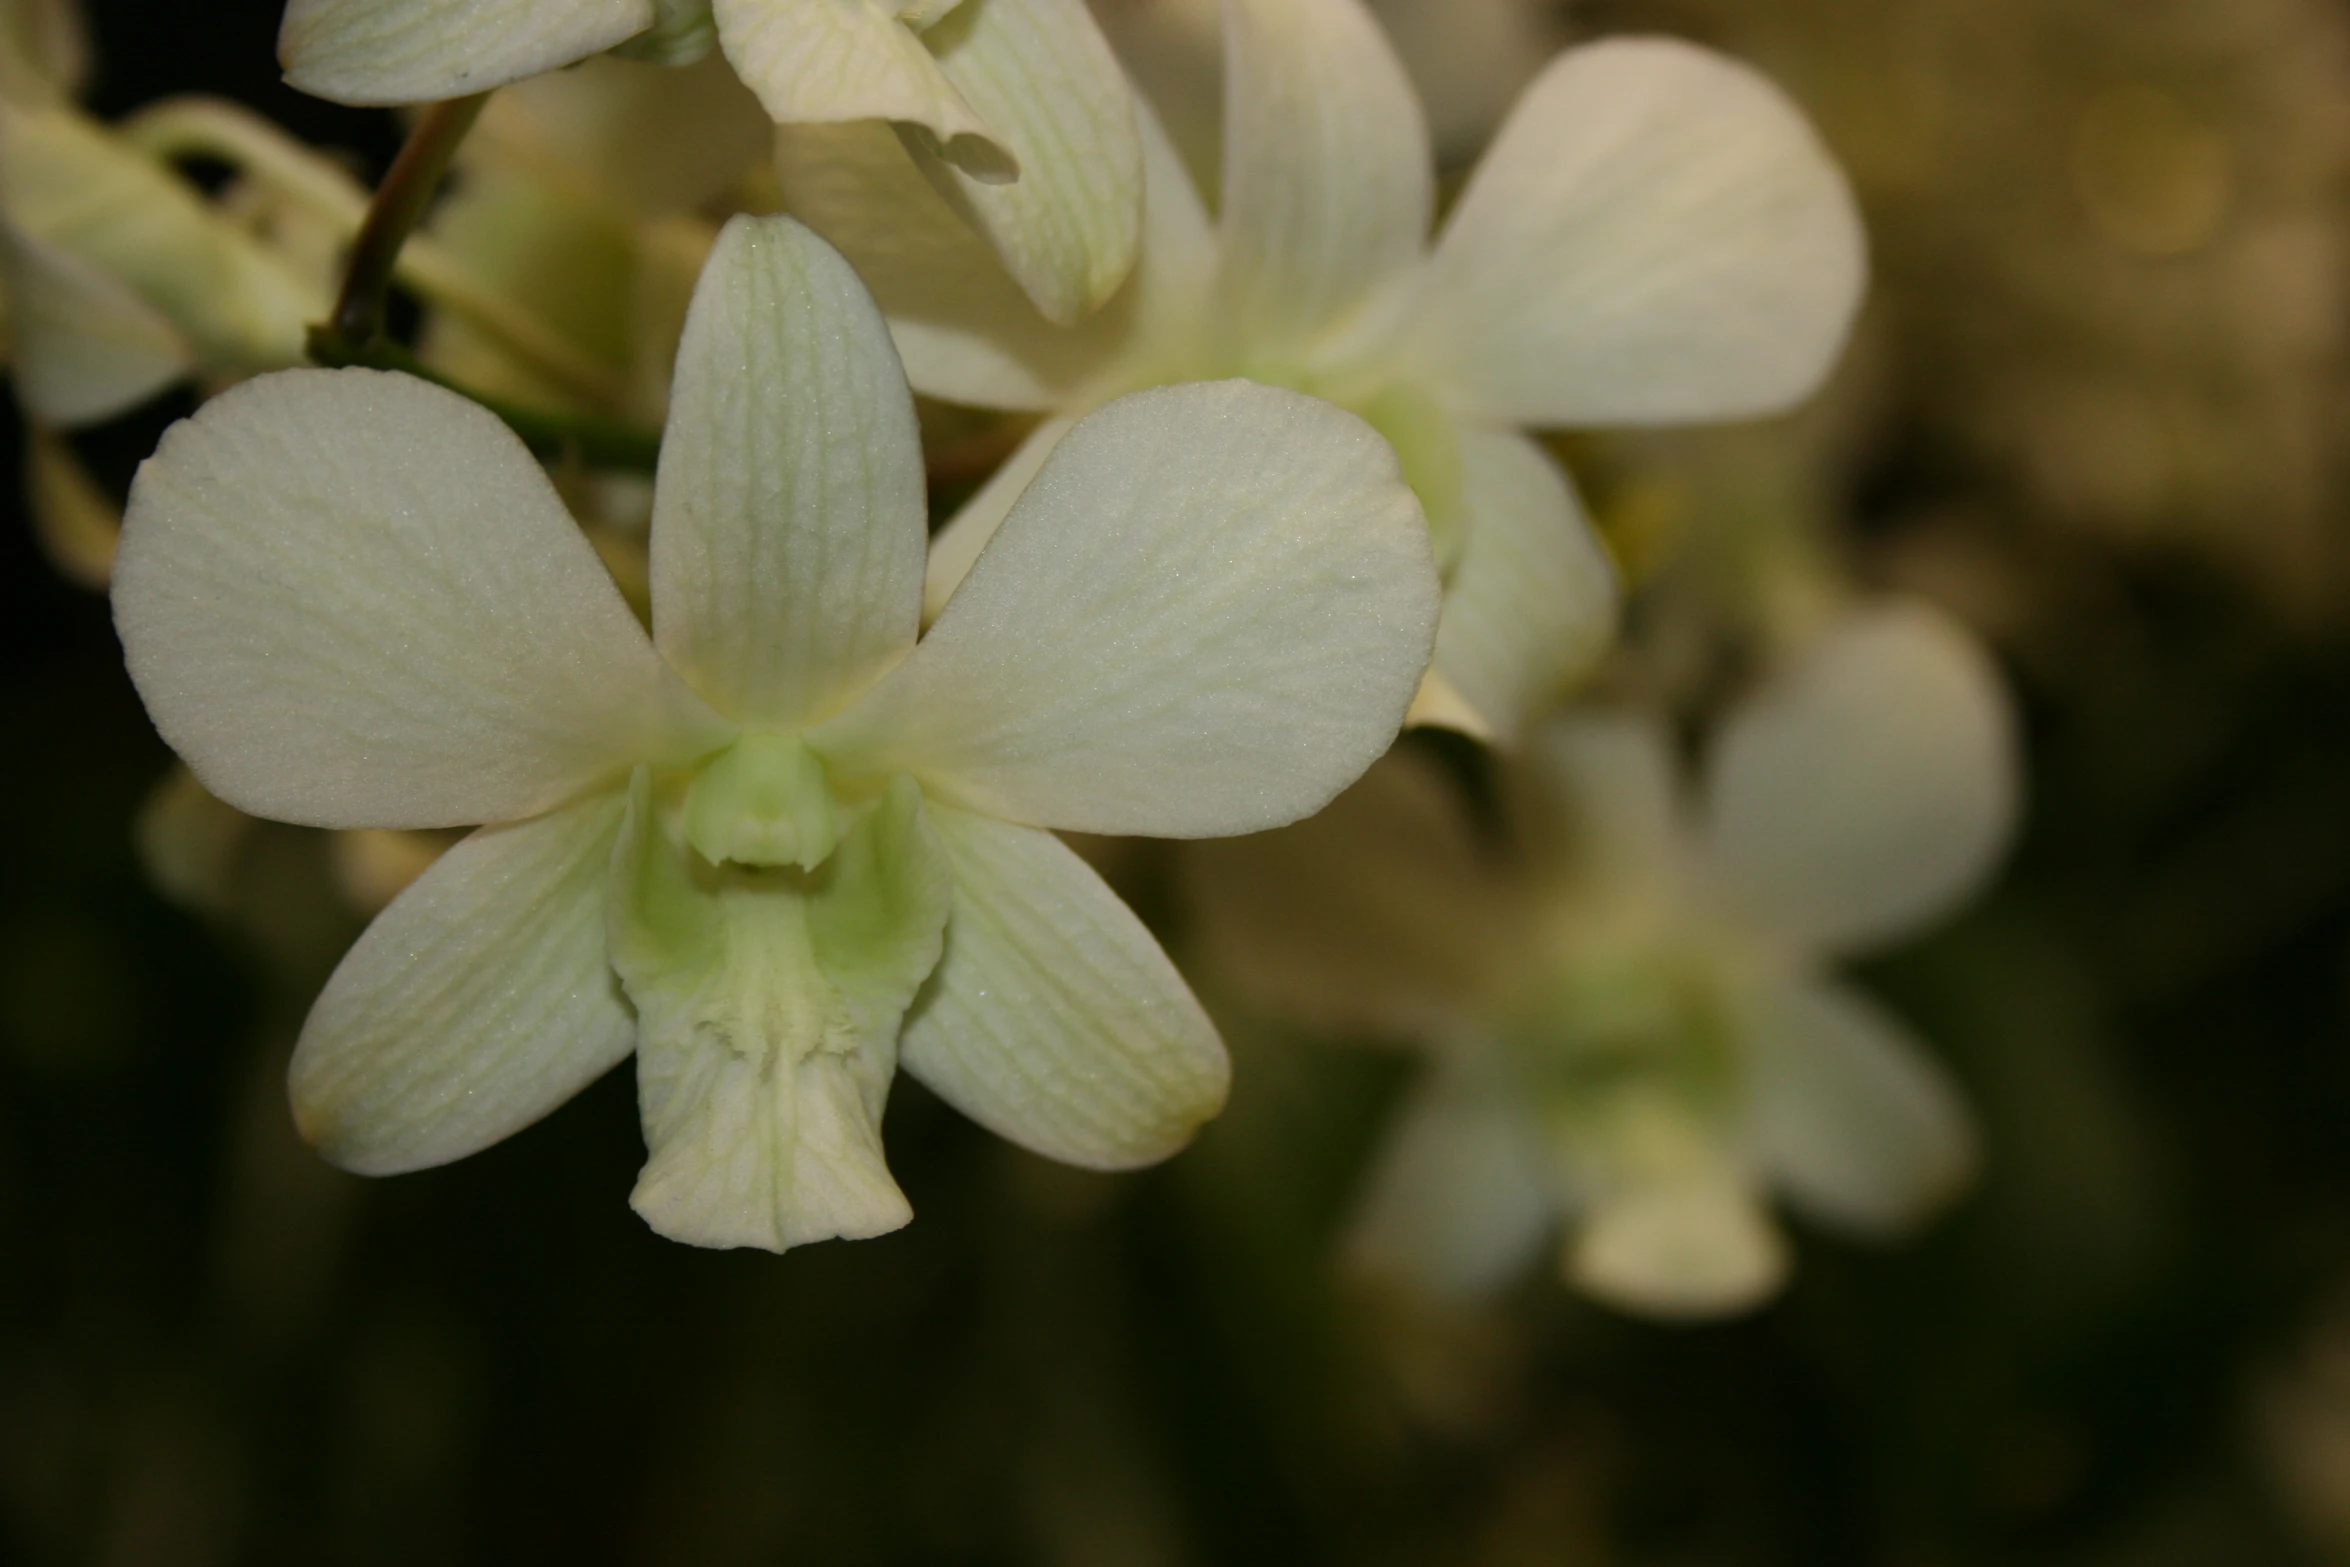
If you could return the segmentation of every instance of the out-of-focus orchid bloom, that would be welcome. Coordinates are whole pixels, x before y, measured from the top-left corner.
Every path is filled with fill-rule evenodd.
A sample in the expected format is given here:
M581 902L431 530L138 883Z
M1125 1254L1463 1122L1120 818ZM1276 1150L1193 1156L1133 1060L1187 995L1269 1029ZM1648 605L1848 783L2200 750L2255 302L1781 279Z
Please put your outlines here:
M1849 612L1726 719L1713 741L1700 798L1684 801L1669 733L1649 718L1567 716L1538 729L1509 785L1509 842L1479 841L1444 779L1406 755L1390 759L1321 817L1281 833L1191 851L1192 883L1209 957L1250 998L1315 1023L1416 1038L1434 1057L1372 1176L1353 1239L1361 1260L1446 1293L1480 1292L1504 1280L1565 1220L1564 1271L1579 1286L1628 1309L1685 1317L1739 1310L1774 1290L1787 1263L1766 1197L1860 1236L1899 1234L1951 1197L1974 1165L1972 1127L1956 1089L1906 1027L1830 971L1833 961L1914 935L1978 890L2007 839L2017 807L2013 727L1998 679L1970 638L1939 614L1916 605Z
M1474 714L1464 724L1507 738L1578 676L1613 635L1614 583L1567 478L1522 427L1653 425L1750 417L1786 407L1818 386L1842 344L1864 287L1864 238L1844 180L1795 106L1755 73L1701 49L1661 38L1605 42L1563 53L1526 89L1431 246L1433 183L1428 132L1405 72L1360 0L1227 0L1222 197L1214 224L1166 140L1145 115L1145 252L1124 292L1076 332L1049 324L985 263L892 140L861 127L801 128L780 139L787 203L843 247L884 304L917 391L948 400L1049 416L933 551L932 603L941 601L1073 416L1137 387L1237 374L1314 393L1362 415L1392 441L1429 514L1449 587L1435 670Z

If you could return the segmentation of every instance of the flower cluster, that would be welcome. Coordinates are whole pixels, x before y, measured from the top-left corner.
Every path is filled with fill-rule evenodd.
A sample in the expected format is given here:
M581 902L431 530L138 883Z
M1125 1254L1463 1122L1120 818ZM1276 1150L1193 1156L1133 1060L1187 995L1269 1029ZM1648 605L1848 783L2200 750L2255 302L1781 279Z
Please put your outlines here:
M1121 1170L1172 1155L1224 1104L1230 1068L1215 1023L1151 928L1058 833L1183 839L1176 946L1207 994L1294 1030L1381 1035L1429 1058L1361 1202L1356 1258L1450 1292L1492 1287L1564 1216L1567 1277L1621 1307L1676 1316L1735 1310L1766 1296L1786 1267L1765 1194L1864 1235L1907 1227L1961 1187L1974 1155L1963 1100L1920 1042L1826 962L1920 932L1984 881L2015 813L2013 738L1996 674L1959 625L1923 605L1873 602L1810 560L1795 614L1719 630L1699 678L1670 678L1625 611L1648 585L1594 525L1558 435L1756 419L1800 404L1831 372L1863 298L1866 243L1846 182L1794 102L1750 68L1671 38L1608 38L1535 62L1497 45L1442 68L1441 149L1402 58L1362 0L1233 0L1201 7L1222 55L1151 56L1177 21L1045 0L288 0L280 46L294 86L351 105L431 104L379 193L241 110L182 101L106 127L73 106L77 53L58 6L17 0L0 31L0 255L18 395L43 431L105 419L184 381L206 398L142 467L123 511L110 591L130 674L158 730L221 809L411 846L406 880L319 995L290 1063L295 1118L327 1159L375 1175L457 1160L526 1127L633 1054L647 1155L632 1203L664 1236L767 1250L894 1230L911 1216L884 1154L883 1112L899 1070L1002 1137L1067 1164ZM1718 708L1723 682L1700 805L1680 799L1675 720ZM1395 738L1409 724L1457 730L1482 763L1448 772ZM1436 163L1500 121L1449 206ZM384 332L388 287L424 307L410 341ZM1394 2L1391 25L1430 38L1443 17ZM1486 5L1481 39L1538 35ZM1207 148L1221 161L1212 207L1191 172Z

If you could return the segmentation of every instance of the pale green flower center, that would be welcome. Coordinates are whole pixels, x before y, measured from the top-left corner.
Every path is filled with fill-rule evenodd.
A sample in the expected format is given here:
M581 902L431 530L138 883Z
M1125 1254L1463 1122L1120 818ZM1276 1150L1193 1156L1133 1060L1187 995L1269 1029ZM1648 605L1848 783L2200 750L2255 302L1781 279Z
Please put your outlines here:
M684 808L685 834L694 849L712 863L768 868L792 865L810 871L824 863L841 841L842 821L821 761L796 737L753 732L701 765L689 787Z
M1588 1148L1619 1141L1617 1133L1648 1122L1657 1107L1670 1107L1694 1125L1719 1124L1735 1104L1740 1076L1739 1058L1726 1008L1706 965L1686 953L1669 953L1555 976L1534 991L1503 1031L1518 1066L1561 1136Z

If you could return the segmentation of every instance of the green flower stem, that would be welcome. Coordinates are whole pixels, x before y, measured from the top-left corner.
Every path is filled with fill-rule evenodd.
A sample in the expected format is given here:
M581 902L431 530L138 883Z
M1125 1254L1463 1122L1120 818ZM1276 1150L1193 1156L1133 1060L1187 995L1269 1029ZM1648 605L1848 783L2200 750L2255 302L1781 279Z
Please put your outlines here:
M364 353L383 336L388 293L403 245L429 206L455 154L485 106L487 93L437 103L423 112L375 196L352 248L340 297L323 332L347 353Z
M218 159L345 232L358 232L367 221L371 207L365 190L340 171L288 143L274 127L238 107L202 98L170 99L134 116L123 128L126 137L148 154L167 161L191 157ZM623 402L627 391L619 376L583 355L555 331L482 286L463 263L425 235L410 234L396 256L395 280L431 305L445 309L584 399L611 406Z

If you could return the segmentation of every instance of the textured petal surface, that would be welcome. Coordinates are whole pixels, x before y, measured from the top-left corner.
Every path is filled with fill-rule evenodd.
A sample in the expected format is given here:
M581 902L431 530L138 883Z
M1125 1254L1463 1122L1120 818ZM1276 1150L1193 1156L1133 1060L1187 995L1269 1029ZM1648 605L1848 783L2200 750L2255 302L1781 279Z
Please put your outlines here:
M1075 422L1074 418L1055 418L1042 421L931 541L924 586L924 619L935 621L1022 494Z
M1634 424L1742 417L1782 408L1816 388L1842 345L1865 284L1865 243L1849 189L1810 127L1780 91L1750 70L1692 46L1660 38L1600 42L1559 57L1522 97L1453 213L1422 287L1417 355L1474 413L1538 425Z
M1113 300L1075 329L1057 328L1040 315L978 237L924 177L896 136L875 125L781 128L776 163L789 209L843 250L888 314L912 384L924 394L990 408L1079 411L1105 384L1127 389L1159 377L1141 367L1180 362L1184 349L1195 347L1215 263L1215 245L1197 192L1145 104L1135 105L1143 152L1145 233L1137 266Z
M1441 1032L1475 1010L1484 984L1519 955L1532 928L1524 891L1502 849L1476 838L1458 784L1420 756L1401 750L1384 759L1320 814L1279 831L1187 846L1180 861L1202 958L1219 977L1261 1009L1319 1027L1414 1033Z
M653 0L289 0L277 46L290 84L307 93L350 105L416 104L477 93L564 66L612 47L653 24Z
M911 1211L884 1162L879 1126L896 1065L899 1021L940 956L952 878L911 780L900 777L819 869L808 876L708 864L686 848L677 817L638 774L628 827L612 863L611 954L640 1020L639 1090L648 1158L630 1201L660 1234L695 1245L776 1250L828 1238L872 1236L902 1226Z
M1036 308L1053 323L1074 324L1107 301L1134 267L1142 226L1142 157L1131 90L1082 0L966 0L922 36L941 68L1019 167L1017 181L981 180L916 143L913 151L942 194L987 241Z
M705 268L685 327L657 481L651 543L653 620L660 650L713 702L741 722L789 727L867 684L914 642L927 539L924 476L912 401L880 314L845 261L813 233L789 218L737 218L729 223Z
M979 1123L1042 1155L1089 1168L1117 1169L1146 1164L1170 1155L1223 1106L1230 1072L1224 1047L1208 1019L1152 936L1088 865L1051 834L932 804L931 819L954 867L955 889L944 957L906 1022L900 1046L903 1068Z
M68 427L103 420L137 405L192 370L196 354L185 336L127 286L67 252L36 239L13 223L0 222L0 283L5 289L11 379L27 412L44 423Z
M921 128L946 158L983 177L1007 181L1021 171L926 47L922 38L884 0L714 0L713 10L725 55L777 123L789 124L884 120Z
M445 1163L480 1150L539 1119L629 1054L636 1024L605 955L604 886L624 799L616 790L529 822L479 831L450 850L380 915L338 967L306 1023L289 1072L295 1115L304 1135L335 1163L364 1174L389 1174Z
M454 394L401 375L355 370L282 372L234 388L170 431L133 486L113 589L115 618L133 678L161 734L220 797L254 814L322 826L448 826L524 818L616 776L642 757L693 754L725 739L714 718L666 669L536 463L497 418Z
M1914 602L1853 612L1819 637L1773 682L1734 713L1718 737L1709 765L1709 829L1713 856L1727 896L1763 927L1787 941L1847 952L1897 940L1939 919L1981 887L2010 837L2018 810L2019 770L2013 719L1997 673L1967 632L1938 612Z
M1388 447L1362 422L1316 399L1237 381L1138 392L1086 418L1063 439L917 650L859 702L809 738L851 771L913 770L936 796L1015 821L1096 832L1210 837L1280 825L1320 808L1389 745L1417 686L1432 643L1439 594L1423 521Z
M1867 1236L1895 1236L1919 1224L1960 1191L1976 1170L1977 1150L1972 1122L1959 1087L1906 1026L1860 993L1836 982L1789 978L1756 986L1741 1002L1749 1086L1748 1130L1753 1156L1771 1180L1799 1205L1828 1223Z
M1582 676L1608 648L1616 626L1616 574L1564 474L1543 449L1516 433L1468 428L1461 431L1462 549L1447 587L1434 664L1499 739L1507 743Z
M1555 1177L1544 1156L1537 1129L1522 1109L1497 1092L1448 1077L1423 1086L1401 1111L1369 1178L1346 1243L1351 1261L1371 1272L1403 1279L1439 1296L1464 1297L1485 1293L1504 1283L1531 1258L1562 1211Z
M1358 0L1229 0L1225 10L1227 53L1223 200L1224 294L1233 330L1255 352L1281 354L1336 325L1380 284L1400 275L1417 259L1426 240L1432 200L1431 152L1419 103L1393 50Z

